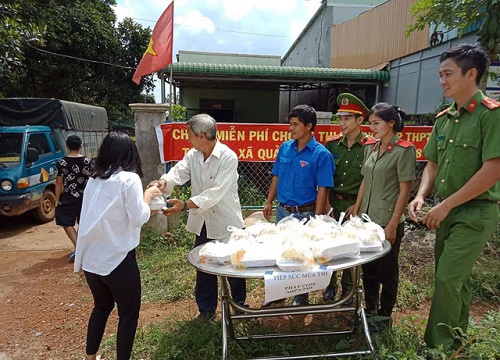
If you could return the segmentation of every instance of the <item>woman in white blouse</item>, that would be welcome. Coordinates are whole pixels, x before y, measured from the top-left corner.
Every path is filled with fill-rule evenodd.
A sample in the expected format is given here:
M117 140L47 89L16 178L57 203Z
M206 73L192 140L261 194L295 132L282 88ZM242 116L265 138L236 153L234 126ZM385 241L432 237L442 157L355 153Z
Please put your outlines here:
M88 323L86 351L88 360L95 360L101 342L108 318L116 302L119 318L117 337L117 359L122 360L130 358L138 321L141 302L141 285L139 269L136 260L135 249L139 243L141 226L149 220L150 216L149 204L153 196L162 195L157 187L149 187L144 193L140 178L143 176L141 162L136 146L127 134L119 132L111 132L103 140L95 165L95 171L89 179L84 194L74 267L75 272L83 270L94 299L94 307Z

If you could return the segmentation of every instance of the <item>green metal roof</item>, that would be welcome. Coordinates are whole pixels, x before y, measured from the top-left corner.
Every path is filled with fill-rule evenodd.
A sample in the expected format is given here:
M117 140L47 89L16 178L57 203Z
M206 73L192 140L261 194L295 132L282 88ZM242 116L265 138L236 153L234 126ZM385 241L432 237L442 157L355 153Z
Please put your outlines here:
M373 81L388 82L390 77L389 70L377 70L355 69L307 67L272 66L258 65L225 64L176 62L170 65L162 71L166 76L170 71L170 67L173 66L173 76L175 80L176 76L194 76L217 77L245 77L269 79L298 80L296 81L314 80L321 81L344 80Z

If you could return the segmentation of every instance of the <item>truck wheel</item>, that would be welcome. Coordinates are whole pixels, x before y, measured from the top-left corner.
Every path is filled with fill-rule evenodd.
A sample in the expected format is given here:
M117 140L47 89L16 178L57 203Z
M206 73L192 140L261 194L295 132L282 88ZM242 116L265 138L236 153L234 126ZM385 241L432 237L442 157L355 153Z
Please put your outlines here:
M42 200L38 208L32 210L33 215L36 221L41 223L45 223L49 222L53 220L55 216L55 195L51 190L46 189L43 194Z

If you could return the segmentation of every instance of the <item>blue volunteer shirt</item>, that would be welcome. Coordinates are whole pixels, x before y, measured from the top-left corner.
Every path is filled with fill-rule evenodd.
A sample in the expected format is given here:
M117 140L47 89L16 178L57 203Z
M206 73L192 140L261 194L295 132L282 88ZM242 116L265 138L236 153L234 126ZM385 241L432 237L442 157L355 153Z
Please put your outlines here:
M277 190L277 194L278 202L291 206L301 206L315 202L318 187L334 187L333 178L335 170L335 165L332 154L321 144L312 137L305 147L298 153L297 140L290 140L283 143L280 147L273 167L272 174L278 177Z

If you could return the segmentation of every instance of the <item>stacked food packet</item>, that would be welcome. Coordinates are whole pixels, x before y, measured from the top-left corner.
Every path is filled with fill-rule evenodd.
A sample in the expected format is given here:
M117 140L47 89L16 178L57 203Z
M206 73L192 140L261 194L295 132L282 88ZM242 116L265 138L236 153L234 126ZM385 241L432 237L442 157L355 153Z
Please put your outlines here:
M232 233L226 241L215 241L207 243L200 248L199 255L201 263L227 264L231 263L234 268L241 269L252 267L267 267L276 265L284 271L306 270L312 268L315 263L325 264L337 259L359 257L361 252L374 252L382 250L385 236L383 228L373 222L364 214L360 217L353 217L342 225L329 216L317 216L308 220L304 219L300 221L291 216L285 218L276 225L265 221L259 222L245 229L239 229L231 226L227 229Z

